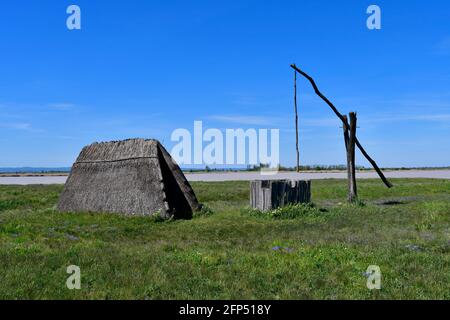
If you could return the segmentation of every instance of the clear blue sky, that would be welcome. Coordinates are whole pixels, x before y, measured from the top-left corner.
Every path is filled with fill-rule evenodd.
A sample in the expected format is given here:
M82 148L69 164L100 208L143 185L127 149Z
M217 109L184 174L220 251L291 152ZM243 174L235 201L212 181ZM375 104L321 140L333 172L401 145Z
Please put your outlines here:
M0 166L70 166L81 148L90 142L137 137L158 138L171 150L170 135L175 128L192 128L194 120L203 120L206 127L225 128L281 128L281 164L293 165L295 160L292 92L293 74L288 65L294 62L314 77L321 89L342 112L357 111L359 118L359 138L370 154L383 166L450 166L450 2L442 0L380 1L245 1L131 1L42 0L38 1L10 1L2 3L0 17ZM302 78L299 84L301 162L305 164L343 164L345 160L341 126L325 104L315 96L309 84ZM82 31L69 31L66 27L66 7L71 4L80 5L82 12ZM371 4L380 5L382 12L382 30L372 32L366 28L366 9ZM368 165L358 154L358 164Z

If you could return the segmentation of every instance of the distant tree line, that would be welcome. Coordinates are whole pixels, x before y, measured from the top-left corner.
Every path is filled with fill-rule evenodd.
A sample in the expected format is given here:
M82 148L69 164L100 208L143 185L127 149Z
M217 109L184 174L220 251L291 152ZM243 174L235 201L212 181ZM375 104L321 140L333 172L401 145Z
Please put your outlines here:
M269 164L261 164L257 165L248 165L247 167L239 168L212 168L208 166L204 168L183 168L183 171L192 173L197 172L239 172L243 171L256 172L262 170L260 169L269 168ZM300 171L346 171L347 169L345 165L300 165ZM387 170L427 170L446 169L450 169L450 167L384 167L380 169ZM292 167L280 165L278 168L279 171L284 171L288 172L293 171L297 171L295 166ZM362 166L356 166L356 169L360 171L369 171L374 169Z

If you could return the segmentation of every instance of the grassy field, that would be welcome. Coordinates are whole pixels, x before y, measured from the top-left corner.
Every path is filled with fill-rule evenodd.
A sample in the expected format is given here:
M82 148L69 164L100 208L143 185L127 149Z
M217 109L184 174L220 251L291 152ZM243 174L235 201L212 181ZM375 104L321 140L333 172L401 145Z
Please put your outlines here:
M157 222L152 219L105 214L61 214L54 210L62 186L0 186L0 299L256 299L450 299L450 180L394 180L395 188L388 190L377 180L363 180L358 183L363 205L345 205L346 181L312 181L315 208L294 219L277 219L255 216L245 209L248 204L249 184L245 182L207 183L194 183L193 186L200 200L213 210L213 214L196 217L190 221ZM369 265L379 265L382 273L382 290L367 290L365 271ZM81 268L81 290L68 290L66 286L66 267L73 264Z

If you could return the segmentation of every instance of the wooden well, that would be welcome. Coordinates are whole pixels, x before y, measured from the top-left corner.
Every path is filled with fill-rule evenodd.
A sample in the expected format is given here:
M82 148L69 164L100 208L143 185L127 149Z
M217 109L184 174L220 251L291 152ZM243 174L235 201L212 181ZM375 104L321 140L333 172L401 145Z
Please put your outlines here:
M250 186L250 203L251 207L262 211L266 211L285 206L289 204L308 203L311 201L311 181L296 180L258 180L256 181L251 181Z

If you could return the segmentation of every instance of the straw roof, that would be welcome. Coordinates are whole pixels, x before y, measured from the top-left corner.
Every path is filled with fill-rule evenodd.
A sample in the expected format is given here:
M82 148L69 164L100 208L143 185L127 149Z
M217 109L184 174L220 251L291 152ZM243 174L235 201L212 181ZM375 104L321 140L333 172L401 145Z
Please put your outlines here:
M159 214L163 218L191 218L193 211L198 210L200 206L192 189L181 170L158 140L130 139L129 140L97 143L84 147L73 166L58 204L58 210L65 212L103 212L120 213L130 215L148 215Z

